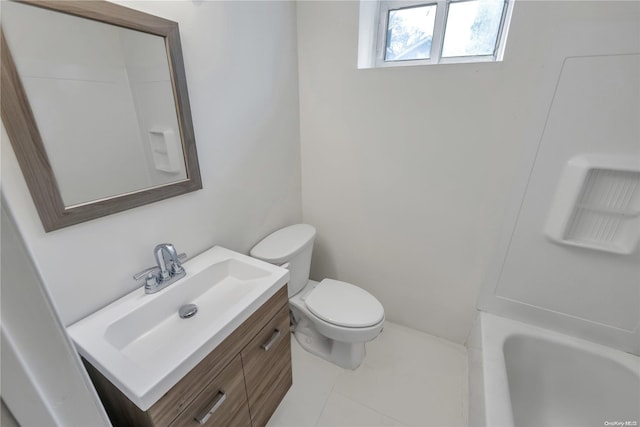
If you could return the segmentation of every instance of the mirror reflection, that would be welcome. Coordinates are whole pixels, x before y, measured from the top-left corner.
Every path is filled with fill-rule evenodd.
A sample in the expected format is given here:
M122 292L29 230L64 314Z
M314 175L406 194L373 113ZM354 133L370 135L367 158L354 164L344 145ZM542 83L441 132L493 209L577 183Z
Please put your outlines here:
M160 36L14 2L3 2L3 30L32 110L65 207L70 207L186 180L187 175L165 40Z

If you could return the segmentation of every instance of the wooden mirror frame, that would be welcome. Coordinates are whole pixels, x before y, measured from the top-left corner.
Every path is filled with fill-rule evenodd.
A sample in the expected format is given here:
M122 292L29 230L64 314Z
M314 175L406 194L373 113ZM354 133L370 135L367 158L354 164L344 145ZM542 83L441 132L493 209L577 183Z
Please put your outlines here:
M0 30L1 69L0 73L1 117L39 215L46 232L62 228L197 190L202 188L181 47L178 23L101 0L84 1L28 0L17 0L21 3L156 35L164 38L168 57L175 104L179 125L187 176L186 180L70 207L65 206L31 108L2 31Z

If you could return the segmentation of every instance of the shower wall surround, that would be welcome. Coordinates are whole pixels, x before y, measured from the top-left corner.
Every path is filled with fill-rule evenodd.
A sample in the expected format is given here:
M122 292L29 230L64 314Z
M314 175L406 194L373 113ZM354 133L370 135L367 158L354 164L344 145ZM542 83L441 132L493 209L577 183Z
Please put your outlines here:
M523 168L520 182L524 189L513 200L513 216L508 217L500 248L479 304L482 309L561 331L640 355L640 251L637 242L640 232L640 101L640 30L633 39L620 37L619 42L604 55L575 56L566 58L557 74L557 85L539 144L531 147L531 163ZM587 171L573 188L560 187L577 164L583 164ZM564 220L558 206L571 203L565 227L555 234L548 232L551 226ZM619 34L625 31L623 25L608 31Z

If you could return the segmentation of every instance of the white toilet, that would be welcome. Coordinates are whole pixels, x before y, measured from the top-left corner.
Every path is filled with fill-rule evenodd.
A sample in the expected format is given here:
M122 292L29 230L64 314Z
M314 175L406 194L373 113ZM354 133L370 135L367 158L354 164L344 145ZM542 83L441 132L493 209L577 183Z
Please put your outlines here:
M304 349L343 368L356 369L365 358L365 343L376 338L383 329L384 318L384 308L376 298L357 286L331 279L325 279L320 282L309 280L309 274L313 247L316 231L313 226L305 224L297 224L279 230L266 237L249 251L251 256L270 263L283 266L290 271L290 279L288 285L289 299L292 316L294 336Z

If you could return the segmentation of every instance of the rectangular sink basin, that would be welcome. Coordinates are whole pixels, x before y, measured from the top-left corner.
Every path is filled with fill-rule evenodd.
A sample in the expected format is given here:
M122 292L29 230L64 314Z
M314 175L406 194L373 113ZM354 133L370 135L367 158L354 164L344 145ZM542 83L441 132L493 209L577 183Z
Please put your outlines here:
M220 247L214 247L184 263L186 276L157 293L147 295L141 287L67 328L80 354L106 377L144 412L150 407L288 281L289 274L287 270ZM199 310L192 318L182 319L178 314L179 308L186 304L196 304Z

